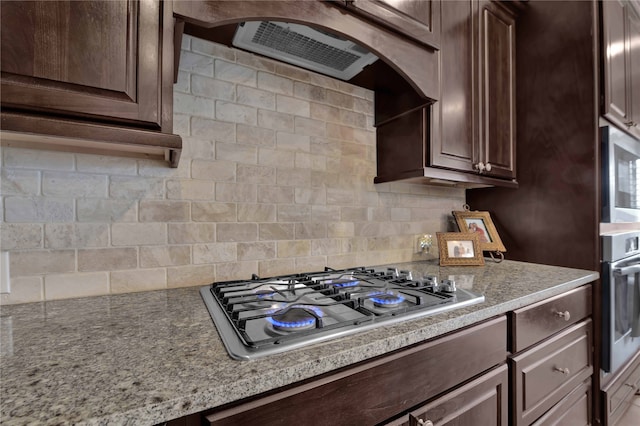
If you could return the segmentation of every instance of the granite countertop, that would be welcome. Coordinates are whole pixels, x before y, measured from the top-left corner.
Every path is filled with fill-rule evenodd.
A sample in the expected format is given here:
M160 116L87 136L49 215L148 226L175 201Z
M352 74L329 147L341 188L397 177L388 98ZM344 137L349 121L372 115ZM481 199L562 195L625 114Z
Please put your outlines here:
M45 424L105 424L152 425L264 392L417 343L556 295L597 279L597 272L510 261L475 267L438 267L436 260L396 265L406 269L437 275L442 279L454 274L460 285L485 295L485 302L450 312L403 322L328 341L282 354L249 361L236 361L228 356L201 298L198 287L28 304L2 307L0 313L0 423L4 425Z

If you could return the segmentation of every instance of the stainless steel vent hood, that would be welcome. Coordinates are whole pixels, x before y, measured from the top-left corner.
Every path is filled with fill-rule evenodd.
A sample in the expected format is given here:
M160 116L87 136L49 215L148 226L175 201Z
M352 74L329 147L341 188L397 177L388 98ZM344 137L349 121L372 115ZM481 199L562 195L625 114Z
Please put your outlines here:
M373 54L357 44L333 34L306 26L284 22L266 21L249 21L239 24L232 42L234 46L343 80L349 80L362 71L364 67L375 62L378 58Z

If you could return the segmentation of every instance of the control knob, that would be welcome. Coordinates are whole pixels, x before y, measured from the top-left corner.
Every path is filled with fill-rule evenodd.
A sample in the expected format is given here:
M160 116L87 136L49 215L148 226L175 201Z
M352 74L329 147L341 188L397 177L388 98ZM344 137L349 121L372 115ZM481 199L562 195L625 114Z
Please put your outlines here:
M454 280L447 279L443 279L440 285L440 288L442 292L450 293L454 293L456 290L456 285Z

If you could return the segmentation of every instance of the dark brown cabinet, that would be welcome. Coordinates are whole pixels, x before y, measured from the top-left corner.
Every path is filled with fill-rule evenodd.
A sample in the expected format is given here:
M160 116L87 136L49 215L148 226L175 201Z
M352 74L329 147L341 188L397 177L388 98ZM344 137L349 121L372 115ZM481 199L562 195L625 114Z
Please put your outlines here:
M496 1L468 1L442 2L442 52L441 101L436 107L440 122L440 133L434 135L431 161L432 165L455 169L500 178L515 179L515 14Z
M602 389L602 400L604 405L603 414L603 426L611 426L617 423L630 407L634 400L636 393L640 391L640 352L635 357L612 378Z
M437 48L440 40L439 19L441 0L402 0L398 1L388 0L346 0L346 4L370 19L376 21L417 41Z
M591 295L592 287L588 285L553 298L515 311L511 313L511 348L514 355L510 357L512 404L512 425L553 424L569 410L573 413L571 419L578 424L591 424L591 401L590 384L593 371L591 304Z
M640 39L640 6L634 7L633 2L621 0L602 1L604 80L603 92L604 96L603 115L636 137L640 138L640 43L636 40Z
M7 139L76 147L107 151L114 150L166 158L176 165L181 145L180 138L172 133L173 67L173 22L171 3L154 0L128 1L60 1L6 2L1 9L1 51L2 129Z
M490 417L504 419L506 415L506 370L504 363L506 356L506 317L500 317L444 337L331 374L268 396L259 398L206 415L207 423L216 426L246 424L253 422L257 416L263 425L288 424L323 425L365 425L385 423L395 424L410 421L423 413L438 417L445 410L461 419L459 425L476 425L478 418L468 418L472 413L489 413ZM408 411L465 382L466 386L450 392L415 411ZM478 380L470 380L491 369Z
M515 10L501 2L469 0L463 1L440 2L440 93L438 101L403 114L378 124L378 175L375 182L409 179L420 181L449 180L468 186L516 186L515 149Z
M483 425L507 426L508 422L508 369L505 364L468 383L460 388L450 392L423 406L411 412L407 417L395 422L390 423L386 426L411 426L444 424L469 425L476 425L481 418Z

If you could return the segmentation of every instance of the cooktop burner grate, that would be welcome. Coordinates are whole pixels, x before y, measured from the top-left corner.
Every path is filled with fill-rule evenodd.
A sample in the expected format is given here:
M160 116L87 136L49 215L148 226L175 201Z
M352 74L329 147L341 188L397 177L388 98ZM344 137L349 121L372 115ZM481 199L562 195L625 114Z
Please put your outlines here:
M201 294L224 343L231 356L237 359L249 359L276 353L392 323L437 313L484 301L484 297L463 289L447 292L441 291L436 279L431 276L416 279L409 271L399 271L395 268L381 269L361 267L341 270L326 269L325 271L290 275L263 279L254 275L251 280L214 283L201 289Z

